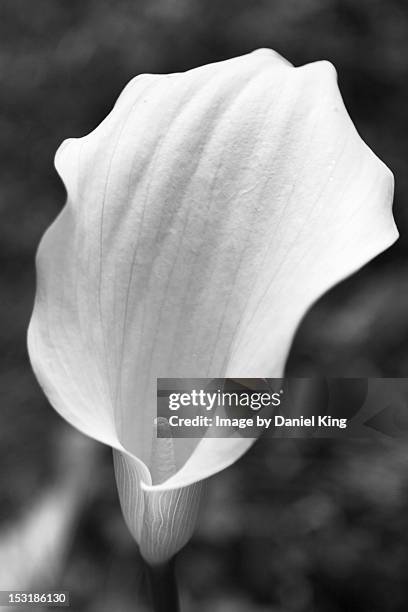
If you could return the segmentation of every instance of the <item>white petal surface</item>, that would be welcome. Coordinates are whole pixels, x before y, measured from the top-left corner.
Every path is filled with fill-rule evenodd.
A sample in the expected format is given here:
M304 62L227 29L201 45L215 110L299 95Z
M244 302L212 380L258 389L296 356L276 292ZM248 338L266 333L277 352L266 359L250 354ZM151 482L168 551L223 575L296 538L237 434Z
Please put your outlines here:
M272 51L262 50L238 58L174 75L141 75L128 84L108 118L87 137L66 141L58 151L55 164L67 188L67 204L42 241L38 255L38 291L29 333L29 352L36 374L54 407L78 429L124 452L118 480L135 457L132 474L137 489L142 478L149 489L157 377L280 377L291 341L302 315L321 294L390 245L398 237L391 213L393 182L391 173L361 140L344 108L333 67L325 61L294 68ZM175 473L156 487L161 492L195 483L234 462L252 442L238 437L229 439L174 440ZM137 514L140 501L135 501L132 512Z

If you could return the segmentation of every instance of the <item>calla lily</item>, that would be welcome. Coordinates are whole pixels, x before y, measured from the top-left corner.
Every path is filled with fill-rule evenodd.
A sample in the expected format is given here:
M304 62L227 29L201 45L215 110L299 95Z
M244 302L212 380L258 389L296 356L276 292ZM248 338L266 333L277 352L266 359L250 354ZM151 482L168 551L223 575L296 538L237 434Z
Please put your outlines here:
M322 61L295 68L271 50L260 51L178 74L138 76L127 85L108 117L88 136L63 142L54 161L67 189L67 204L43 238L37 256L38 288L28 339L30 359L39 381L55 410L82 432L113 447L116 476L124 517L144 556L152 564L168 560L189 538L195 523L202 480L236 461L254 441L240 437L189 439L156 438L156 429L169 427L166 421L155 422L157 377L281 377L294 332L309 306L330 287L349 275L396 240L397 234L391 211L393 175L360 138L344 107L332 64Z

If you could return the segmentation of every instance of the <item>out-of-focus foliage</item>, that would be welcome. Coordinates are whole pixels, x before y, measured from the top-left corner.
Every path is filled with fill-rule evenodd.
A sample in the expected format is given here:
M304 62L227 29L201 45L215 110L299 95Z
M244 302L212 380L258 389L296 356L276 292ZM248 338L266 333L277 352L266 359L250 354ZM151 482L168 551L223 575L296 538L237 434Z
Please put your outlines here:
M404 170L408 159L408 112L408 4L403 0L266 0L217 2L188 0L3 0L0 7L0 94L1 316L0 525L7 534L61 477L61 445L66 427L47 405L30 372L25 347L25 332L31 310L34 290L33 256L40 236L63 205L64 193L52 165L54 151L64 138L86 134L102 120L129 79L139 73L177 71L244 53L260 46L273 47L297 65L324 58L335 63L347 107L362 136L396 174L396 217L402 236L399 245L324 297L306 318L298 334L288 365L288 372L357 376L405 375L408 368L407 331L408 267L404 259L408 245L408 173ZM179 566L188 610L276 612L405 611L408 606L405 578L408 567L408 461L405 447L394 443L363 445L330 441L273 443L262 440L240 463L212 480L197 535L181 556ZM57 588L71 589L74 611L143 610L145 583L138 555L123 524L115 493L109 453L105 454L92 478L95 490L77 519Z

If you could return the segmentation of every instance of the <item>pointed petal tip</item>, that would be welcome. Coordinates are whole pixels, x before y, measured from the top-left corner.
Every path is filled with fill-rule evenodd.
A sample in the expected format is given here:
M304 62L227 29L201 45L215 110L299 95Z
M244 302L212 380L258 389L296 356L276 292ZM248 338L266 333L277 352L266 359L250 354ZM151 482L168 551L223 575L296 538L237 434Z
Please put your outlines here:
M256 55L258 57L266 57L271 60L277 63L281 63L289 67L293 67L290 61L284 57L278 52L272 49L264 47L261 47L251 52L252 55Z

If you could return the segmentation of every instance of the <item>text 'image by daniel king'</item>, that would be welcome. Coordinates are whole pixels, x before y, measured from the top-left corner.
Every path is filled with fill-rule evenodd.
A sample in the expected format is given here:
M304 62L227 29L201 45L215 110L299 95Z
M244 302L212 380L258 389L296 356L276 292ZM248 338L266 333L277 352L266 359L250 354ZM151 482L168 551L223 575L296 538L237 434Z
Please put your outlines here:
M44 612L64 608L77 612L408 612L408 3L401 0L229 0L4 0L0 4L0 254L1 258L0 399L0 612Z

